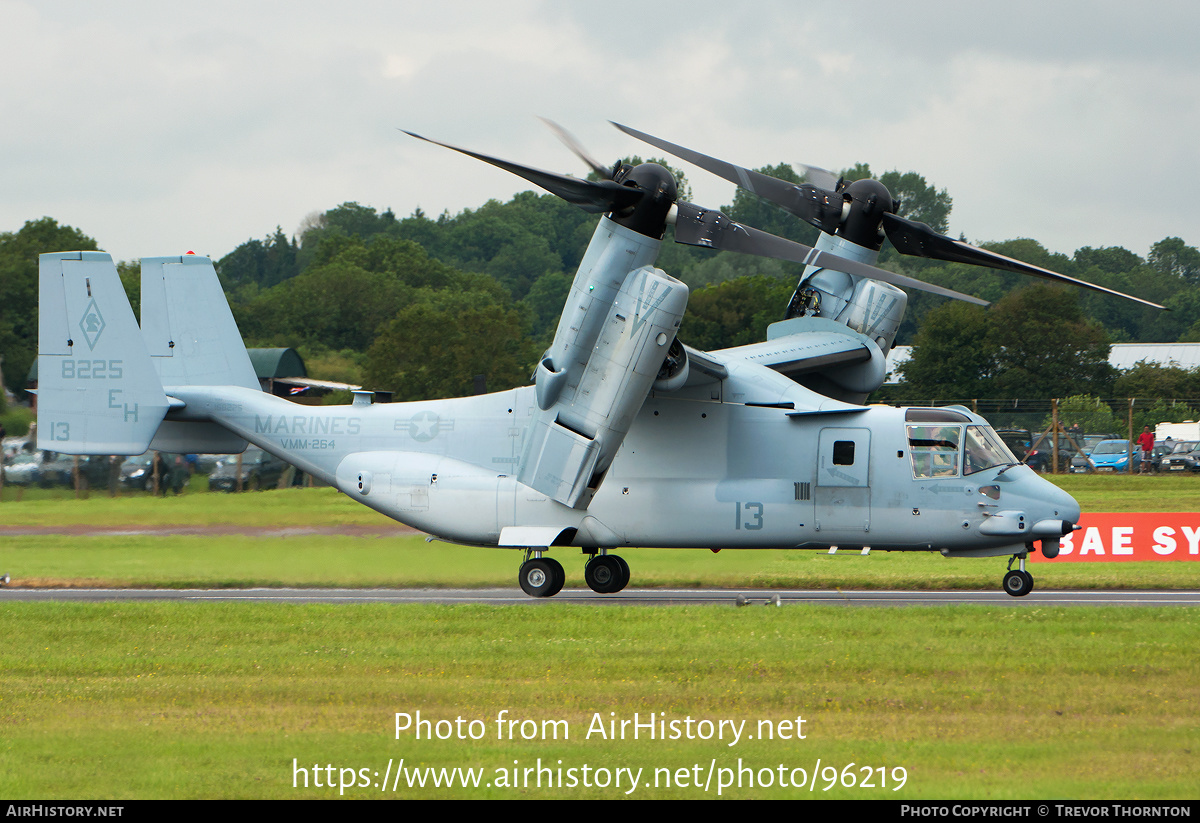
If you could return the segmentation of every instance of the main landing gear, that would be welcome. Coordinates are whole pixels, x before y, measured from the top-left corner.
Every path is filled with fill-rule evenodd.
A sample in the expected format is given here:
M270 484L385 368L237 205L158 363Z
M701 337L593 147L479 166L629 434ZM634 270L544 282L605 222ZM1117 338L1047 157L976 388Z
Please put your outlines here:
M630 578L630 568L624 559L616 555L606 554L594 554L585 566L584 574L586 583L594 592L602 594L615 593L621 591L628 585Z
M519 584L526 594L533 597L551 597L558 593L565 583L565 572L561 564L553 559L541 556L541 551L527 548L526 557L519 570Z
M529 596L542 598L554 596L564 587L565 573L561 564L556 560L543 556L543 550L530 548L525 550L525 557L519 569L518 578L521 589ZM630 581L630 570L626 561L617 555L597 553L593 550L584 570L584 577L587 584L593 591L602 594L616 593L624 589Z
M1013 555L1008 564L1009 570L1003 579L1003 588L1006 593L1015 597L1025 596L1032 591L1034 584L1032 575L1025 570L1026 552ZM1012 567L1014 561L1019 561L1019 568L1013 571Z

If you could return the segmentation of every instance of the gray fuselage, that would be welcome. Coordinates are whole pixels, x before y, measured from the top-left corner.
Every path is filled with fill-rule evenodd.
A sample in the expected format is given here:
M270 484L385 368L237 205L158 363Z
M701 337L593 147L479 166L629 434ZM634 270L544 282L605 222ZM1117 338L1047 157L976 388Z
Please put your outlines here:
M169 387L167 392L186 401L186 413L167 419L211 419L386 515L445 540L480 545L618 547L796 548L869 547L873 549L964 551L1007 554L1035 538L1024 529L1043 520L1077 521L1080 509L1074 500L1024 466L1009 461L972 473L957 450L937 477L916 468L905 409L883 406L831 413L791 414L788 406L812 408L815 395L770 369L730 359L728 379L646 399L610 469L587 508L571 508L516 481L513 475L537 404L532 387L473 397L410 403L312 407L236 387ZM966 426L987 427L985 420L962 409L957 439ZM1005 518L1021 521L1015 528L996 528Z

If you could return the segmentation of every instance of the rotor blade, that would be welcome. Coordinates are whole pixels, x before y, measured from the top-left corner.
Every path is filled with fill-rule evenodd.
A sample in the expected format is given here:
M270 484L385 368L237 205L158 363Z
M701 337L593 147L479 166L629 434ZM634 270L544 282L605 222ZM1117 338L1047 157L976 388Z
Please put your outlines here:
M779 206L808 223L828 233L835 231L842 219L843 198L835 192L805 183L797 185L711 157L613 122L614 126L625 133L667 152L671 153Z
M825 169L800 163L791 163L793 168L803 172L803 176L807 182L814 186L832 191L836 191L837 184L839 177L833 173Z
M612 175L612 168L603 166L588 154L579 141L567 130L547 118L538 117L558 138L568 148L580 159L586 164L602 179L609 179Z
M736 222L720 212L680 201L677 205L675 233L676 242L721 250L726 250L811 265L887 282L900 287L917 289L983 306L989 305L988 301L848 259L770 234Z
M465 154L515 174L539 186L588 212L599 213L622 210L635 204L642 196L641 190L621 185L611 180L594 182L524 166L433 140L411 132L404 131L411 136Z
M900 253L944 261L963 263L1030 275L1057 282L1069 284L1126 299L1159 309L1165 309L1162 305L1022 262L969 244L938 233L926 224L889 213L884 213L883 226L888 238Z

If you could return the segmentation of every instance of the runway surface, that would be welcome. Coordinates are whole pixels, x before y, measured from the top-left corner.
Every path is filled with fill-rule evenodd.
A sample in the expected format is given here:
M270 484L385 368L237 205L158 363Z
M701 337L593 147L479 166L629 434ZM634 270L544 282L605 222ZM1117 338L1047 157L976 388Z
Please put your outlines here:
M536 606L554 602L585 606L616 605L666 605L783 606L798 604L815 604L857 606L918 606L970 604L996 606L1200 606L1200 591L1036 591L1018 599L998 591L917 591L710 589L629 589L618 594L600 595L585 589L565 589L552 599L534 599L515 589L312 589L278 588L191 590L135 589L36 589L4 588L0 590L0 601L140 601L151 600L182 601L267 601L291 603L414 603L516 605Z

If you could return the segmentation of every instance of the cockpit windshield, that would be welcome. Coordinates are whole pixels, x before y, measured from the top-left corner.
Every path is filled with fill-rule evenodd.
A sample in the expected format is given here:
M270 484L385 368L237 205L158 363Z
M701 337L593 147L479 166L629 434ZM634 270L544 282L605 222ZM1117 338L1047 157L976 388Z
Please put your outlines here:
M966 428L964 474L969 475L979 471L1000 466L1015 464L1019 462L1001 439L990 426L971 425Z
M918 479L950 477L973 474L987 469L1020 463L990 426L980 425L957 426L951 425L908 425L907 430L914 477Z

